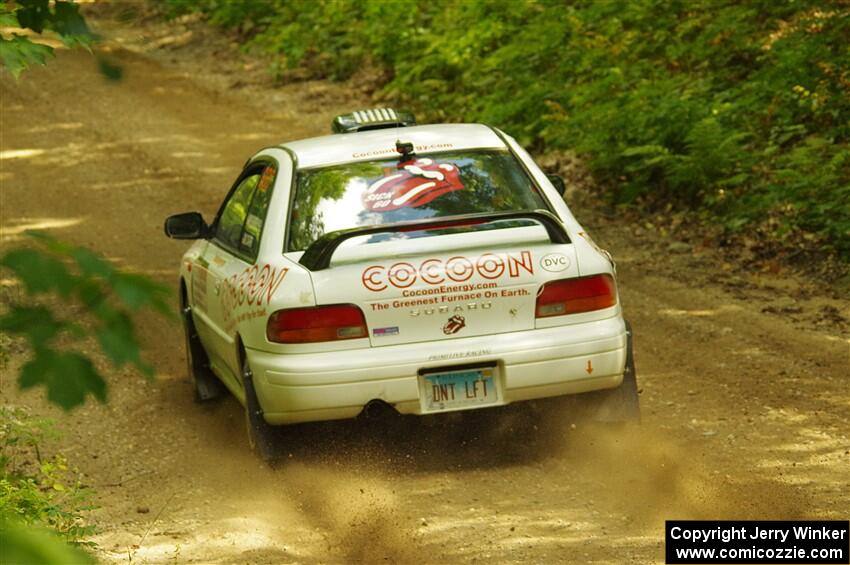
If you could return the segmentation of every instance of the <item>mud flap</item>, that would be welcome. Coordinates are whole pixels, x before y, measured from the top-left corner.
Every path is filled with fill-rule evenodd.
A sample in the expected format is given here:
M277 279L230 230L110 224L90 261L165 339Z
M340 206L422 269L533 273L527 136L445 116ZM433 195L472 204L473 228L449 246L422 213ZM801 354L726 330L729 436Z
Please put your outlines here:
M591 414L592 419L597 422L640 422L640 414L639 397L633 351L633 344L632 329L630 324L627 320L626 324L627 336L627 351L624 376L622 384L614 389L592 393L593 408Z
M184 307L183 314L184 330L186 338L186 351L189 375L192 380L194 392L194 397L197 402L203 402L221 397L225 393L226 388L210 369L208 357L197 333L192 315L191 309Z
M245 392L245 405L247 430L249 445L254 453L262 460L273 466L280 458L280 439L276 429L265 421L262 408L257 397L253 382L253 375L246 361L244 361L242 379Z

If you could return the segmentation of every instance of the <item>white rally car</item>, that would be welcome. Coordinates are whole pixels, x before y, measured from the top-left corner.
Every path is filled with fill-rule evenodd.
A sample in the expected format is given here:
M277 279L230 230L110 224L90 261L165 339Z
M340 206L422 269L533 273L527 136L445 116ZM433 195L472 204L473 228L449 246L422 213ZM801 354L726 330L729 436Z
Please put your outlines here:
M168 217L164 229L170 238L197 240L183 257L179 283L190 371L198 400L215 397L226 387L245 405L251 444L264 459L274 455L273 432L275 425L354 417L379 402L401 413L422 415L490 407L523 400L597 391L608 414L623 420L639 416L630 331L621 313L612 258L589 238L563 201L563 180L544 174L515 140L497 129L479 124L416 125L412 115L378 108L335 118L333 135L286 143L260 150L247 162L210 226L195 212Z

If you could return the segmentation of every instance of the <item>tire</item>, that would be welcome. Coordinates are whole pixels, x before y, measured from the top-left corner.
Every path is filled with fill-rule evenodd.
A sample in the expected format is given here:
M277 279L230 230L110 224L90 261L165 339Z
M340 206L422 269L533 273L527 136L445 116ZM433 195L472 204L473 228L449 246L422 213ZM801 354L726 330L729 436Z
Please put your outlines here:
M640 422L640 408L633 349L632 329L630 323L626 321L627 339L627 350L625 368L622 384L618 387L613 389L591 393L593 406L592 411L592 420L599 422Z
M262 460L270 464L275 462L279 457L279 450L277 438L277 429L266 422L253 384L253 375L246 356L242 360L242 378L245 394L246 427L249 445L254 453Z
M193 386L194 399L198 402L202 402L222 397L225 391L225 387L215 375L210 368L208 357L197 333L190 305L184 303L182 310L187 364L187 371L192 382Z

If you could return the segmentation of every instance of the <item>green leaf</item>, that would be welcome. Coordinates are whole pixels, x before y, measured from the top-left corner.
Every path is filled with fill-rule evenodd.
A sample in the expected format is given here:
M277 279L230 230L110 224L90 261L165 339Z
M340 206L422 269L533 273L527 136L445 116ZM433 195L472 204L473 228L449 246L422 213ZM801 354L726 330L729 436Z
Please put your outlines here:
M106 323L95 332L102 350L117 368L129 362L139 365L141 363L139 346L135 338L131 319L125 314L117 312Z
M26 336L35 350L45 346L47 342L66 328L67 324L62 321L55 319L50 310L43 306L26 307L18 306L12 306L9 311L0 318L0 331Z
M26 230L25 234L29 237L37 241L53 253L57 255L71 256L74 249L74 247L55 238L47 232L38 230Z
M19 377L19 386L24 389L39 385L46 386L49 400L66 410L76 407L84 402L87 395L91 394L101 402L106 402L106 384L88 357L76 352L58 352L46 349L36 350L36 356L22 367Z
M79 13L79 6L71 2L56 0L54 7L54 12L50 27L59 34L63 42L67 47L84 46L88 46L95 38L89 29L84 19Z
M670 152L665 147L657 145L645 145L643 146L638 146L626 148L621 154L626 157L635 156L658 155L665 155Z
M115 272L110 281L114 292L133 312L146 305L150 305L162 313L168 315L174 314L166 298L170 293L167 288L145 276L133 273Z
M88 279L79 279L75 287L75 293L86 310L97 315L101 305L105 303L106 295L101 285L96 280Z
M74 284L74 279L62 262L55 258L36 250L19 248L7 252L0 260L0 265L8 268L16 274L30 293L35 294L56 291L66 297Z
M86 248L78 247L71 250L70 254L75 260L79 266L82 273L87 276L97 276L107 278L113 274L114 269L110 263L102 258L94 252Z
M24 0L19 3L19 7L16 14L21 27L28 28L39 34L43 32L51 16L49 8L49 0Z
M745 173L740 173L722 180L718 184L722 186L733 187L739 186L745 182L749 179L749 175Z
M44 65L49 57L53 55L53 49L48 46L35 43L24 37L14 35L8 39L0 37L0 64L17 79L24 70L35 64Z
M0 13L0 27L11 27L15 28L20 27L17 17L11 13Z

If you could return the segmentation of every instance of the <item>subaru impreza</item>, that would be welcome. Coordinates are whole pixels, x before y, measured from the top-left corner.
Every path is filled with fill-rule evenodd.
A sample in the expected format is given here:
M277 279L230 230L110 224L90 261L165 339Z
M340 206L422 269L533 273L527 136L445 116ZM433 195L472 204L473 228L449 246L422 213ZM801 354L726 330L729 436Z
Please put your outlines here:
M197 400L207 400L228 390L244 405L250 445L266 460L274 457L274 427L293 423L352 418L378 403L402 414L428 415L493 407L526 400L599 391L609 417L634 420L639 412L630 329L622 314L612 256L593 242L564 201L564 180L544 173L511 136L483 124L416 124L413 115L382 107L336 117L331 135L268 146L250 157L209 225L197 211L168 217L164 231L171 238L196 240L182 258L179 282L188 364Z

